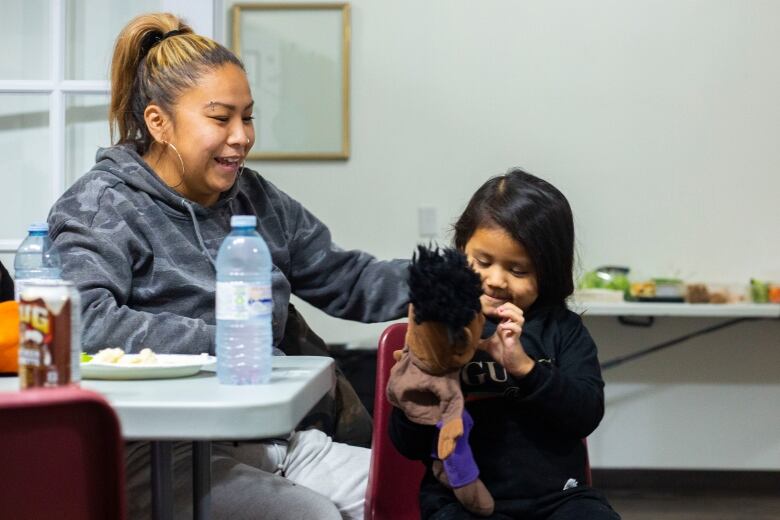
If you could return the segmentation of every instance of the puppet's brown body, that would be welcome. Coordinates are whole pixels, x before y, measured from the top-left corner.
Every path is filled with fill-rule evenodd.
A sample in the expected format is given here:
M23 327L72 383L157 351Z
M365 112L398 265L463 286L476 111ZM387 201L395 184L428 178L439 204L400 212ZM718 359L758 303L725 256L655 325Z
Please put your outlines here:
M436 425L439 421L447 423L456 418L460 418L463 411L464 403L463 395L460 391L459 374L457 370L440 375L433 375L422 370L418 366L413 352L407 346L402 351L400 359L392 369L392 376L388 385L388 397L392 405L402 409L410 420L419 424Z
M464 434L463 424L464 400L459 379L460 369L474 356L485 318L481 313L477 313L469 324L463 329L458 341L454 341L444 324L436 322L416 323L413 306L409 307L409 326L404 349L395 353L397 362L391 371L386 393L390 403L401 409L410 420L419 424L440 425L437 453L440 460L434 460L433 472L445 485L449 485L441 464L453 451L458 438ZM478 479L470 484L453 490L458 498L469 511L486 516L493 512L494 500L479 478Z

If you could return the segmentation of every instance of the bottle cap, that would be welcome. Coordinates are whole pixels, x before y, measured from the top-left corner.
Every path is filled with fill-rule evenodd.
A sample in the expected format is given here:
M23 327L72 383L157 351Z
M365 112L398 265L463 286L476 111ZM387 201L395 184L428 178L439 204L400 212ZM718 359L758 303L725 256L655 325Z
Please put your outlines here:
M231 228L242 227L249 227L253 228L256 227L256 215L233 215L231 218Z
M44 222L45 223L35 223L31 224L28 228L28 232L33 232L48 231L48 223Z

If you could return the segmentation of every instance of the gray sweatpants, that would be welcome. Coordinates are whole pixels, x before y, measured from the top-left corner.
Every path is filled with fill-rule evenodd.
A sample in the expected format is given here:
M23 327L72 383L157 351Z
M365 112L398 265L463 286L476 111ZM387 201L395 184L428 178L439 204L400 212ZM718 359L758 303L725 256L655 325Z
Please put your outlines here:
M364 500L370 461L370 450L335 442L319 430L307 430L294 433L288 441L271 441L259 443L231 443L215 442L212 446L212 468L211 515L214 520L286 519L339 520L362 520ZM126 452L126 470L129 520L145 520L151 517L150 468L149 443L129 443ZM192 470L191 443L175 443L173 450L175 519L192 519Z

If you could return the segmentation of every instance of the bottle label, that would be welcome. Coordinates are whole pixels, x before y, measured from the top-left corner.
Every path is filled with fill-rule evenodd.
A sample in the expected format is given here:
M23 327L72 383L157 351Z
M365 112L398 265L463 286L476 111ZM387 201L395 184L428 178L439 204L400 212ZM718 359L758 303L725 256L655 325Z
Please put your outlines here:
M245 320L270 315L273 308L270 286L239 282L216 282L216 319L221 320Z

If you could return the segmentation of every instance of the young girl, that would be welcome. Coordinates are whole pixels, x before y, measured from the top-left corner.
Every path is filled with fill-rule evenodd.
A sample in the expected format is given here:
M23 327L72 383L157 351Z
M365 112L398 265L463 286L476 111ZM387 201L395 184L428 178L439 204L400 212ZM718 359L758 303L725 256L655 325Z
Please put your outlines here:
M572 213L566 198L552 185L519 169L488 180L474 195L455 226L455 243L483 279L482 310L488 320L477 355L461 370L461 384L474 424L469 441L483 481L495 500L494 519L619 519L603 495L586 484L587 452L582 440L595 430L604 413L603 386L595 344L578 315L566 309L566 298L574 291L572 278L574 233ZM391 416L390 436L401 453L410 458L423 460L428 468L420 490L421 516L430 519L467 519L473 516L464 510L451 491L432 476L430 456L436 433L435 427L414 424L397 408Z
M274 345L288 351L306 331L300 324L290 333L289 299L292 293L334 316L361 321L386 321L406 314L406 261L380 261L359 250L346 251L333 244L329 229L299 203L243 164L256 139L253 124L254 101L243 65L234 54L211 39L195 34L190 27L169 13L140 15L125 27L116 40L111 71L111 111L114 145L98 152L97 163L54 204L49 217L50 233L63 256L63 277L75 282L81 294L83 323L82 345L90 353L110 345L135 353L146 345L165 353L194 354L215 352L215 256L229 231L232 214L254 215L273 258L272 284ZM212 454L211 512L214 518L249 519L362 519L370 450L331 441L322 431L306 429L283 441L251 444L215 443ZM129 518L147 518L149 511L149 445L136 442L126 448ZM178 517L191 516L190 449L185 442L173 447L176 480L174 503Z

